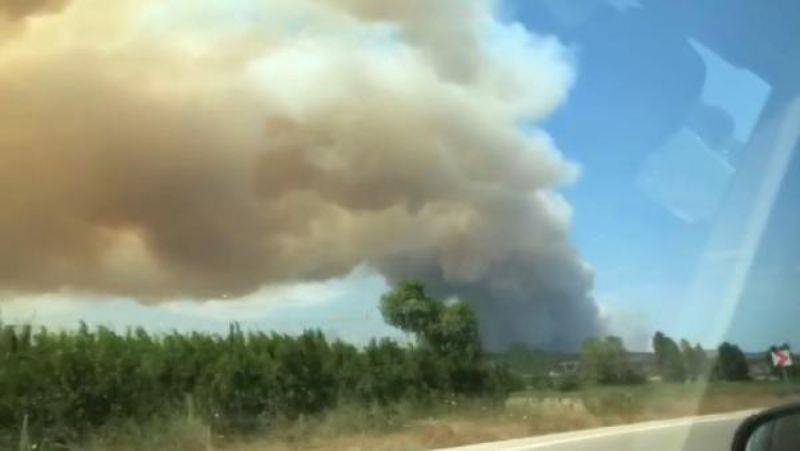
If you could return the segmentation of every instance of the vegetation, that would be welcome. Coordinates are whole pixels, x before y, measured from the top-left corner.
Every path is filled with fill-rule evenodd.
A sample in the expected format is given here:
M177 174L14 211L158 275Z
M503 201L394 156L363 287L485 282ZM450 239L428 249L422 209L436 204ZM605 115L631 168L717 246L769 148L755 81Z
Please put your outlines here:
M582 346L581 355L585 377L589 382L605 385L639 384L645 382L644 376L636 372L628 362L627 353L621 339L617 337L610 336L602 339L591 338L586 340Z
M509 373L483 359L474 315L466 303L448 305L426 296L420 284L404 284L383 298L382 311L389 322L418 335L418 343L406 347L390 340L373 341L362 349L339 341L328 341L320 332L310 331L296 337L243 331L233 324L227 336L175 333L156 337L139 328L120 335L106 328L91 330L84 325L73 333L4 326L0 331L0 430L6 431L0 448L7 449L17 442L22 423L27 422L27 432L33 441L47 447L79 442L98 430L123 423L144 424L186 410L216 431L243 432L266 429L281 421L293 421L346 405L387 406L403 402L422 404L461 397L503 398L514 383Z
M718 347L718 355L713 367L712 374L713 378L717 380L734 381L744 381L750 379L749 373L749 369L745 355L738 346L725 342Z
M217 451L283 451L303 449L328 450L420 450L522 437L553 432L693 415L764 407L784 402L787 397L797 394L800 386L781 383L730 382L671 384L654 382L635 386L585 386L579 390L566 393L540 389L512 394L504 404L479 398L461 399L424 406L403 402L387 406L363 406L347 405L296 421L279 423L263 434L248 437L214 436L212 441ZM103 430L88 449L94 451L206 450L207 429L203 424L180 416L164 422Z
M705 377L708 371L708 361L706 353L699 344L692 346L687 340L683 339L681 341L681 350L685 364L687 377L689 381L695 381Z
M490 358L513 371L517 374L526 387L537 388L548 388L556 384L564 384L567 390L576 389L579 382L576 377L562 377L557 381L553 381L549 373L556 365L559 359L559 355L530 347L523 344L514 344L506 352L491 354Z
M769 404L780 397L774 385L728 383L748 379L747 361L738 347L724 342L711 369L703 349L684 340L679 344L660 332L654 338L658 370L666 382L693 381L711 373L712 385L650 383L633 367L621 339L614 337L587 339L580 352L580 370L554 376L551 371L561 357L519 345L503 354L488 355L482 349L475 315L467 302L444 302L428 295L420 283L407 282L382 297L380 307L385 320L415 337L413 344L403 345L391 340L374 340L363 348L327 339L317 330L294 336L243 331L234 323L226 336L196 333L152 335L140 328L120 334L103 327L91 330L83 324L76 332L35 331L30 327L0 326L0 449L61 449L78 443L85 449L206 449L214 442L235 446L266 435L286 449L310 447L349 447L341 437L359 436L367 450L391 434L405 437L412 432L419 448L446 445L703 412L725 411ZM450 420L459 431L429 437ZM781 396L797 392L795 385L780 383ZM510 392L525 387L536 389L505 400ZM331 443L312 443L311 435Z
M684 356L675 341L661 332L656 332L653 338L653 343L652 343L656 358L656 362L658 370L664 381L682 383L686 381L687 375L686 364L684 360Z

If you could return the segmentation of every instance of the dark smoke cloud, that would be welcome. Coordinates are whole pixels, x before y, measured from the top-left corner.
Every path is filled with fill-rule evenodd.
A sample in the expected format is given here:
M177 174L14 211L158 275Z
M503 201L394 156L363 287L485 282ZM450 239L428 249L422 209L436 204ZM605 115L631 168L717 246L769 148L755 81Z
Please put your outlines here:
M592 275L568 242L569 208L554 190L575 177L575 169L563 160L543 131L520 131L520 120L544 117L564 100L572 73L559 44L492 21L488 1L441 1L431 18L424 2L320 1L276 0L252 3L270 19L247 25L219 2L119 3L113 14L98 18L95 0L76 1L52 23L17 38L0 52L0 288L17 293L86 292L156 301L186 297L200 299L243 296L269 284L340 277L364 262L392 281L413 277L427 282L439 295L469 298L477 306L487 344L497 348L519 341L567 349L598 330L597 308L590 296ZM438 22L458 32L456 40L434 27Z

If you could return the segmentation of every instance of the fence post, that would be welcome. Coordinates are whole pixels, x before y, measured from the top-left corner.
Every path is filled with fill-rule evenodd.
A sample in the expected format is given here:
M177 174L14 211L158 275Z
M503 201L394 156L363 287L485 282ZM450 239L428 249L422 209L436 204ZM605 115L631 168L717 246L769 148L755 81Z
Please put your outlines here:
M31 447L29 435L28 430L28 414L24 414L23 421L20 433L19 451L31 451Z
M212 436L211 426L207 424L206 429L206 451L214 451Z
M196 415L195 414L195 408L194 404L193 395L189 393L185 393L185 400L187 412L187 420L191 422L195 420Z

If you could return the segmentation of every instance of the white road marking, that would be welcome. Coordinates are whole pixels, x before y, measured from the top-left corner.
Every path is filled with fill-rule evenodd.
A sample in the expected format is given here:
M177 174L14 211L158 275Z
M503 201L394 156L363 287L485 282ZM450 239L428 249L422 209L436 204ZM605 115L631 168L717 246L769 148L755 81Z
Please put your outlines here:
M472 445L450 449L464 451L486 449L491 446L506 451L523 451L589 440L633 433L644 432L697 424L718 422L744 418L759 411L757 410L747 410L730 413L678 418L669 420L654 421L629 425L621 425L588 430L566 432L537 437Z

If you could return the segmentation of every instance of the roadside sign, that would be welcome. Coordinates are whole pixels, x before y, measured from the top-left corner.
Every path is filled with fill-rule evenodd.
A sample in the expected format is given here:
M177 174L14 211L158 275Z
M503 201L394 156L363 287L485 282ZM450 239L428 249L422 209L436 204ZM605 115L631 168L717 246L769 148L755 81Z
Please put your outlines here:
M783 368L788 367L793 365L792 355L788 349L774 349L771 351L771 355L773 366L777 368Z

